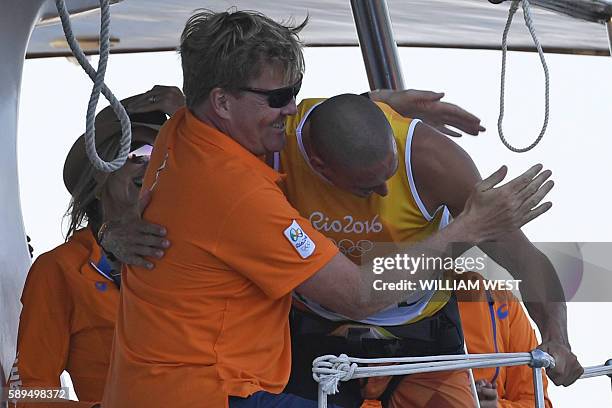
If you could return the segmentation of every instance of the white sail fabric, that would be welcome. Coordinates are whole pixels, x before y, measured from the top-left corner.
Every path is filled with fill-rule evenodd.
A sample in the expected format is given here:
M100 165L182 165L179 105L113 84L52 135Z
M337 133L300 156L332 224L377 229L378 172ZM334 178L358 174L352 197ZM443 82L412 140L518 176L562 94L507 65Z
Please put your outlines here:
M238 9L257 10L277 20L286 20L291 17L300 22L307 14L311 20L301 36L307 45L358 45L357 36L349 0L288 0L281 2L273 2L266 0L235 0L231 2L214 0L179 0L170 2L163 0L124 0L112 6L113 15L111 37L117 40L112 51L125 51L167 50L176 48L185 22L195 9L204 7L220 12L233 5ZM485 0L387 0L396 41L399 45L414 46L475 48L500 48L501 36L507 17L510 1L495 5ZM534 6L532 11L538 34L545 51L555 50L564 52L608 54L608 40L605 25L581 20ZM68 48L54 48L64 39L60 24L43 24L36 28L28 48L28 56L69 55ZM532 0L532 4L551 3L559 10L571 11L576 15L576 9L581 10L587 15L595 11L612 12L612 0ZM73 18L74 33L80 37L97 38L99 34L99 12L95 11ZM514 49L533 49L533 43L524 25L516 23L509 40L509 48Z

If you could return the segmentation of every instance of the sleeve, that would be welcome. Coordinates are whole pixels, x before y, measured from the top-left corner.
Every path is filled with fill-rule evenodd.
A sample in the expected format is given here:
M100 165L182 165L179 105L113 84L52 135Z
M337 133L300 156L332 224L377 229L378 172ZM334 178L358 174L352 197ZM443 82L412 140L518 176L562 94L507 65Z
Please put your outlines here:
M499 401L500 408L532 408L534 403L534 393L532 375L532 368L525 366L507 367L506 384L505 383L506 394ZM514 296L509 302L509 307L510 331L508 352L525 352L530 351L537 347L538 343L533 329L520 303ZM543 375L545 395L545 404L546 408L552 408L552 404L548 397L547 390L548 381L545 374Z
M20 317L17 346L17 356L8 380L8 388L57 388L61 387L60 376L65 368L68 356L70 333L70 321L72 309L71 297L60 267L50 254L40 256L32 266L28 274L21 299L23 305ZM40 400L36 402L15 404L21 408L87 408L95 406L95 402L79 402L71 401L42 403Z
M215 255L255 284L271 298L279 298L287 294L315 273L331 260L339 252L332 242L313 228L308 220L304 219L288 202L280 190L271 186L263 186L244 196L229 212L219 231Z

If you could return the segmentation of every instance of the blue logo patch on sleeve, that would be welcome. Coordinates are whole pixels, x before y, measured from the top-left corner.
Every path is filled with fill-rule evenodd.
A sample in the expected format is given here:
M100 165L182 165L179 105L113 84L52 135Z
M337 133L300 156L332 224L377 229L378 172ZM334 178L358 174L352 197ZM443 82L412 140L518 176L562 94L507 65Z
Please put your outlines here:
M104 292L107 290L107 286L108 287L106 282L95 282L95 286L99 291Z

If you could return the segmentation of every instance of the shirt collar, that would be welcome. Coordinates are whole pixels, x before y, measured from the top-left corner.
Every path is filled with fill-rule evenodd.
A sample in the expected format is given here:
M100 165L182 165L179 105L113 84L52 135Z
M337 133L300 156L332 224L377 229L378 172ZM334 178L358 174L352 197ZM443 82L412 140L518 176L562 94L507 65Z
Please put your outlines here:
M182 109L185 116L185 127L191 131L195 132L200 137L214 144L223 150L235 157L247 166L258 172L273 182L277 183L282 182L283 175L266 164L264 159L253 154L233 139L228 135L205 123L200 120L186 108Z
M94 234L89 226L88 226L75 232L70 239L70 241L74 240L87 249L89 253L89 258L93 260L100 259L102 253L100 248L94 236Z

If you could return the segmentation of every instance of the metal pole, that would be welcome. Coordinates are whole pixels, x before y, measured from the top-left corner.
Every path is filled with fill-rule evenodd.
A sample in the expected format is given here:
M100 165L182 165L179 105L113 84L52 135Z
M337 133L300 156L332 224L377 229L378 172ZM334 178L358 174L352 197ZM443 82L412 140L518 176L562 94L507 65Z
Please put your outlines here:
M535 397L535 408L545 408L544 395L543 383L542 374L542 368L534 367L533 370L534 395Z
M531 352L532 358L530 365L533 369L533 378L535 402L535 408L545 408L544 395L544 390L542 374L542 368L554 368L555 364L554 359L549 355L540 349L536 349Z
M473 373L473 371L470 367L468 370L470 385L471 390L474 398L475 404L475 408L481 408L480 405L477 390ZM468 351L467 344L464 339L464 352L467 356L469 354Z
M370 87L372 89L405 89L401 68L397 52L397 46L394 39L386 0L351 0L351 6Z
M10 370L15 359L19 314L21 309L20 296L31 261L28 250L20 205L17 158L17 137L19 102L23 67L29 38L45 0L9 0L0 2L2 6L0 17L0 54L2 58L0 65L0 148L0 196L2 200L0 207L0 311L0 365L4 370L5 378L10 381ZM3 382L0 387L5 387Z
M327 395L323 390L321 383L319 383L318 386L318 408L327 408Z
M610 359L606 361L605 365L608 366L612 366L612 359ZM608 376L611 380L611 387L612 385L612 374L608 374ZM612 54L612 47L611 49L611 56Z
M610 17L607 22L606 24L608 36L609 44L610 56L612 56L612 17Z

